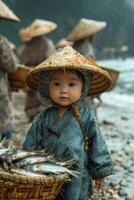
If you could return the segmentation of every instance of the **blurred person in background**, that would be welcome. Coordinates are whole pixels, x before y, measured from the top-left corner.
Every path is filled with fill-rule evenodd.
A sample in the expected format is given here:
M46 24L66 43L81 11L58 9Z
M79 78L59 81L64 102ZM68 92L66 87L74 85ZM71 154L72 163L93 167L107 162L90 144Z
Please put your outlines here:
M93 58L95 57L95 50L92 44L95 34L105 28L107 24L105 23L107 22L93 20L82 18L76 25L66 38L61 39L56 45L57 49L67 45L69 44L70 45L81 54ZM97 117L97 108L95 108L101 104L101 100L100 96L95 97L87 97L86 103L93 111L96 115ZM97 99L97 104L95 103L95 99Z
M85 55L90 61L90 58L95 58L95 50L92 44L94 38L97 33L104 29L107 25L107 23L103 21L100 21L82 18L69 34L67 37L67 41L73 43L73 48L83 55ZM101 104L102 103L101 96L99 95L97 96L91 97L87 97L86 102L87 105L92 109L96 116L97 118L97 109ZM119 71L109 68L103 67L102 68L107 71L112 79L112 84L108 91L112 90L115 87L117 79L118 79Z
M77 50L79 52L84 55L88 55L93 58L95 57L95 50L92 43L96 33L97 33L106 27L106 22L94 20L82 18L80 20L69 34L67 37L67 40L73 42L73 48Z
M11 86L8 80L8 74L16 70L16 60L13 53L10 43L6 37L2 35L0 35L0 139L6 138L7 139L12 139L12 133L14 129L13 117L12 108L11 90ZM3 20L13 21L18 22L20 21L18 17L7 7L5 3L4 3L0 0L0 21Z
M55 53L56 50L53 41L48 38L49 37L43 36L57 28L57 25L54 23L46 20L40 19L35 19L29 27L21 29L19 34L21 38L24 43L24 46L20 47L18 50L18 56L20 60L21 63L29 67L33 68L39 64L44 60L54 53ZM25 111L30 123L33 120L34 116L40 112L43 108L38 95L37 92L29 88L28 87L26 91Z

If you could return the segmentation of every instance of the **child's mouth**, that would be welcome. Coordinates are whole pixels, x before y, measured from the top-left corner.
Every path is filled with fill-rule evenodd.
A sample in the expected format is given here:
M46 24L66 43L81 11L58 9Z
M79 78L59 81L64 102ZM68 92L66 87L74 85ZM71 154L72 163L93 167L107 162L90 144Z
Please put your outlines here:
M60 97L61 100L68 100L68 98L66 97Z

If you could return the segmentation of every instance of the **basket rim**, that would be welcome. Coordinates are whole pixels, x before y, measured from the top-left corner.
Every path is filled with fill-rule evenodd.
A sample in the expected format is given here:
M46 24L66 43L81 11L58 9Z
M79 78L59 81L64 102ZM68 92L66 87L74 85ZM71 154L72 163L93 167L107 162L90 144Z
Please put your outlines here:
M2 180L10 182L18 183L22 183L29 184L27 183L34 184L41 184L56 183L54 182L58 183L58 182L60 183L64 181L65 182L69 179L69 175L65 173L66 174L50 175L43 177L38 176L38 177L29 176L17 174L12 174L8 172L2 171L0 169L0 181Z

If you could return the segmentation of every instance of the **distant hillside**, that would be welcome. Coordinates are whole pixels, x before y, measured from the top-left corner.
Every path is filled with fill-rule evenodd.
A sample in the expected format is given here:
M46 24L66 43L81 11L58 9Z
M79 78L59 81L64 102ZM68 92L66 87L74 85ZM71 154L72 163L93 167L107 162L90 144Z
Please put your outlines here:
M124 45L129 46L129 51L130 55L134 55L134 44L133 40L134 30L134 11L132 7L126 1L122 0L115 1L111 0L74 0L33 0L4 0L21 19L21 24L14 24L10 22L4 23L0 23L0 28L1 32L5 34L12 41L17 44L21 43L20 39L18 36L18 30L23 27L28 25L36 18L42 18L56 22L58 26L57 30L50 34L49 35L54 41L58 41L61 37L66 37L69 32L78 21L81 17L99 20L106 21L108 25L106 29L97 34L96 35L94 42L95 47L99 50L106 46L111 47L115 47L119 48Z

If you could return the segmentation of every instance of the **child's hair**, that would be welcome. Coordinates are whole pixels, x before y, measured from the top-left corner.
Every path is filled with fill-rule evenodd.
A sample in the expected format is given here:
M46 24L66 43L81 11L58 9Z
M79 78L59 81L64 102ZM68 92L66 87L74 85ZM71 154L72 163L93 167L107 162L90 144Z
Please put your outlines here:
M84 81L83 77L80 71L76 69L61 69L54 71L51 75L50 80L52 76L52 75L56 73L57 72L64 72L64 74L69 71L70 72L77 75L77 77L81 80L82 80L83 83Z
M82 131L84 139L84 148L86 151L89 150L89 141L88 143L89 139L87 135L87 132L80 118L80 115L77 107L76 104L72 104L72 112L74 116L78 122Z

